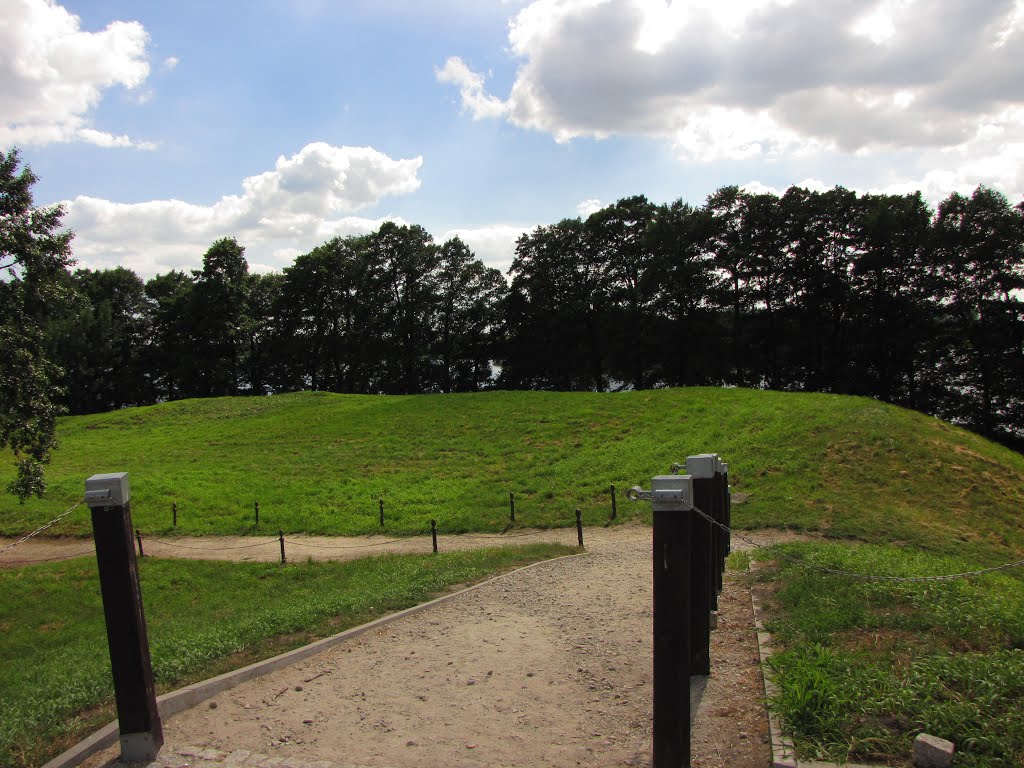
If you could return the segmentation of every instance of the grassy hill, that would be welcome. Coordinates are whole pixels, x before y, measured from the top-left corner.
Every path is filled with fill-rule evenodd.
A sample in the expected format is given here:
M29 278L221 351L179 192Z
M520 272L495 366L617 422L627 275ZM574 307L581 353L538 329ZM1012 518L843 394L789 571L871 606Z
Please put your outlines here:
M939 420L863 398L711 388L690 388L609 394L525 392L393 397L300 393L261 398L231 398L184 401L60 420L60 447L49 470L48 497L21 505L9 497L0 498L0 534L22 533L50 519L82 496L84 479L96 472L128 471L132 477L134 522L145 532L169 533L172 501L178 504L179 533L245 533L253 530L253 502L260 501L261 531L349 534L378 531L378 498L385 499L388 530L400 532L422 531L434 517L442 531L498 530L508 522L508 491L514 491L519 525L556 526L572 524L578 506L588 524L604 523L610 512L608 485L620 488L619 520L650 514L621 498L621 489L649 480L689 454L714 451L729 461L733 488L745 502L734 507L734 521L741 527L776 526L823 530L834 536L906 543L946 553L954 542L960 555L981 561L999 560L1024 550L1024 532L1018 522L1024 493L1024 457ZM88 534L88 514L69 516L59 533ZM11 461L0 461L0 484L11 478Z

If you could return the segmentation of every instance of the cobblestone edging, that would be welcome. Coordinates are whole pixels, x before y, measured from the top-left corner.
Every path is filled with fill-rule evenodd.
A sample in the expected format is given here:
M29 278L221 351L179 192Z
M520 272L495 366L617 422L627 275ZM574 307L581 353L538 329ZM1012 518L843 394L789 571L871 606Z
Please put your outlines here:
M770 707L766 707L768 716L772 757L772 768L880 768L879 765L873 765L849 763L840 765L835 763L798 760L792 740L783 730L780 720ZM774 697L778 689L766 672L767 661L774 652L772 636L765 629L761 618L762 610L759 602L751 589L751 601L761 668L766 698ZM750 567L751 571L757 570L756 562L751 562Z
M367 768L347 763L337 763L325 760L311 761L293 758L274 757L241 749L228 752L208 748L194 747L169 748L165 745L160 754L153 762L135 763L116 761L110 768L137 768L144 765L150 768Z

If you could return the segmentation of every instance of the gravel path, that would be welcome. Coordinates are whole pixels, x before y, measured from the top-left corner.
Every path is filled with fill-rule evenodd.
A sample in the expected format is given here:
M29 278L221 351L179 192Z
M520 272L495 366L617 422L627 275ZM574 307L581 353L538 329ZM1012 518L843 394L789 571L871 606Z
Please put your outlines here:
M651 529L627 526L587 531L588 555L549 562L508 576L430 610L394 622L291 667L244 684L164 723L167 754L185 745L198 745L212 756L267 755L269 766L318 761L394 768L422 766L624 766L649 764L651 741ZM693 728L693 765L709 768L763 768L769 764L766 721L748 591L743 578L729 574L721 600L719 626L713 634L713 671ZM92 758L86 765L110 765L117 748Z

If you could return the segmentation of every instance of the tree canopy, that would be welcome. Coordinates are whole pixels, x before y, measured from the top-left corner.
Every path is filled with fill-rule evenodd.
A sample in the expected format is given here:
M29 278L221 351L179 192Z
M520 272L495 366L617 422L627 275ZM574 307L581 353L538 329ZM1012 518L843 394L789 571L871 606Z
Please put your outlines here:
M10 448L17 463L17 476L8 489L23 500L33 494L41 496L45 489L43 465L49 461L56 442L55 431L60 395L54 383L61 372L48 356L44 327L56 307L66 306L73 298L66 281L67 269L73 262L70 245L72 233L60 230L63 211L61 207L38 208L33 204L32 187L37 180L30 168L21 166L18 150L0 153L0 448Z

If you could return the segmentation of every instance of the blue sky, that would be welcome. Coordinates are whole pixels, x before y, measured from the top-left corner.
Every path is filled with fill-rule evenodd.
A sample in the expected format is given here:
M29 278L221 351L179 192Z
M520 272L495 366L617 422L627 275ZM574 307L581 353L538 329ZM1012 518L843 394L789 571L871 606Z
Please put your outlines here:
M540 0L534 2L269 0L235 1L6 0L7 24L0 24L0 147L17 146L39 177L37 203L65 203L80 265L99 269L123 264L143 276L199 266L204 249L219 236L237 236L254 270L280 269L328 237L370 231L387 218L424 225L439 241L458 233L488 264L507 269L518 233L639 193L659 203L681 198L695 204L726 183L780 191L792 184L897 192L921 189L931 202L987 183L1019 202L1024 191L1024 2L1016 0Z

